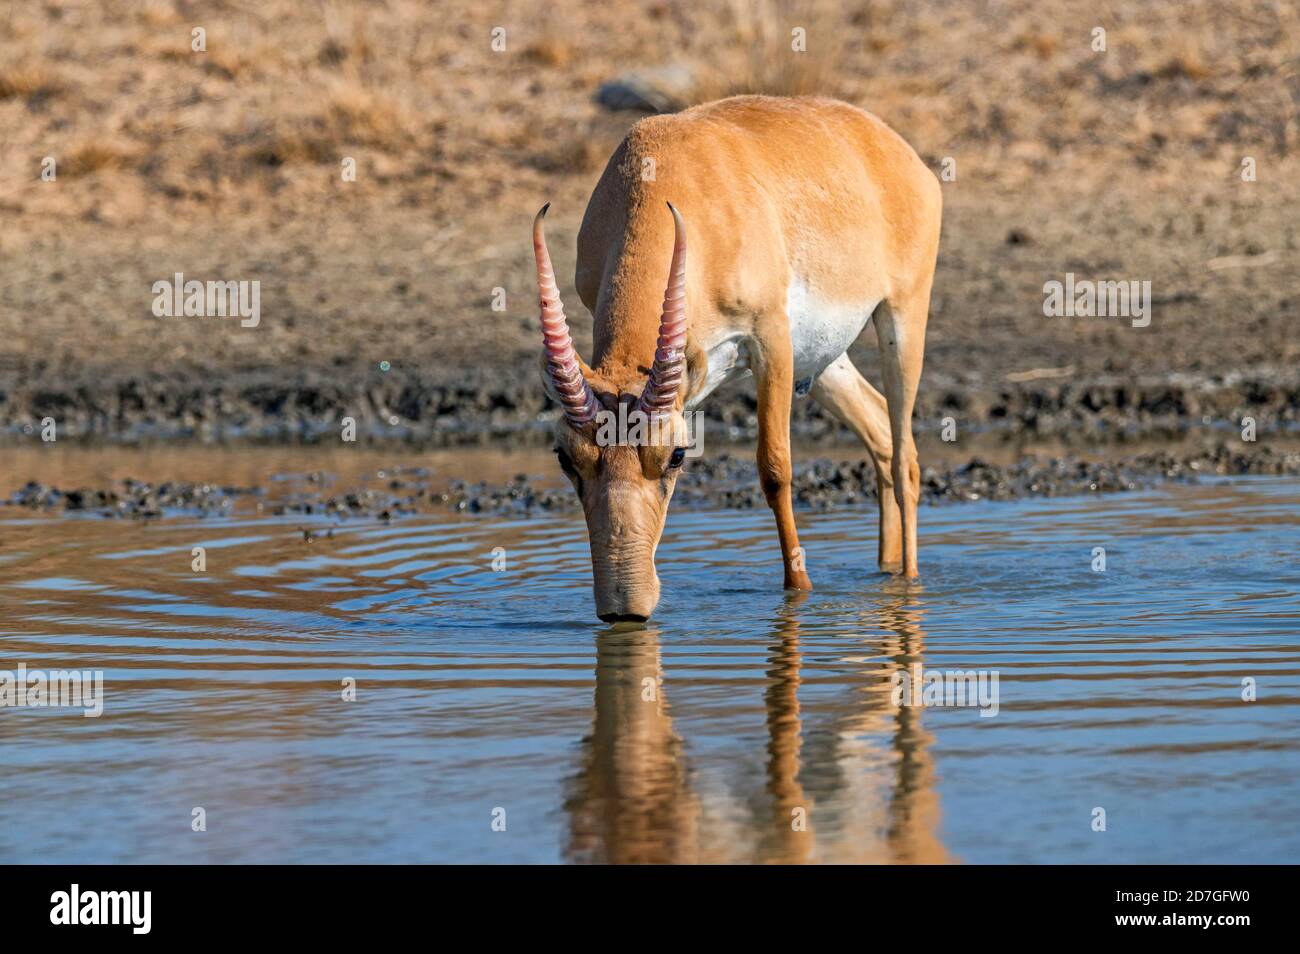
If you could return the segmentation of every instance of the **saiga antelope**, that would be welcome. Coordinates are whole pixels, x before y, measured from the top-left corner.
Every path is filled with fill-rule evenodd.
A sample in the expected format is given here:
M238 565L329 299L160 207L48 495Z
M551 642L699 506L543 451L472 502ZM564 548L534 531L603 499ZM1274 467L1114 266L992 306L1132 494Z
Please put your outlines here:
M756 380L759 428L757 458L761 487L776 519L787 588L811 589L797 535L791 494L790 411L796 388L812 397L864 441L876 468L880 517L878 563L882 570L916 577L919 470L911 427L940 231L941 193L937 180L906 142L876 117L839 101L743 96L637 122L610 159L587 206L578 238L576 287L594 318L594 363L582 362L572 343L543 234L545 206L534 221L533 235L540 291L544 383L563 411L555 431L558 460L581 498L590 535L597 614L604 621L645 621L658 603L660 586L653 561L687 443L684 413L725 382L750 371ZM658 440L617 443L599 440L601 412L615 413L621 402L657 425ZM881 359L884 397L857 372L845 352L874 316ZM663 267L670 260L666 293Z

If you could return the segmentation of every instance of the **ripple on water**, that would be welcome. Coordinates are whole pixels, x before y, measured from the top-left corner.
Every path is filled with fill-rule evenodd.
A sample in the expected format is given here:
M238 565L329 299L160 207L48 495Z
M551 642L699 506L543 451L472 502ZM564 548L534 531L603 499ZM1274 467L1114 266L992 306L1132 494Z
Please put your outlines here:
M6 861L831 860L900 861L1287 861L1300 849L1293 807L1300 802L1300 564L1297 560L1300 482L1256 479L1104 497L965 504L922 511L923 584L910 586L873 572L875 508L799 517L816 591L800 601L772 589L781 570L767 512L672 512L659 556L665 596L652 627L613 633L593 621L585 530L577 515L508 520L454 516L335 524L333 536L304 540L305 518L168 519L147 523L17 519L0 523L0 668L103 669L104 716L34 709L0 711L10 773L0 811L0 858ZM917 663L926 670L997 673L997 716L982 717L980 707L900 708L891 697L891 680ZM193 806L207 809L210 830L200 838L188 829ZM490 831L493 808L507 809L507 833ZM206 572L191 569L191 547L206 547ZM1254 680L1259 700L1242 702L1243 680ZM1092 572L1095 547L1105 548L1106 572ZM1106 810L1107 832L1091 830L1095 809ZM355 680L357 701L343 701L344 680Z

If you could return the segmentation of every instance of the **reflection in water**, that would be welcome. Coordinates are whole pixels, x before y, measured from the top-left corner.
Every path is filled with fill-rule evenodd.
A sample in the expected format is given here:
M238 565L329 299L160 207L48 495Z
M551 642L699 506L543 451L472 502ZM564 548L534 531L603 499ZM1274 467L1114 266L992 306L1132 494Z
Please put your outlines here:
M899 757L895 786L890 805L888 839L892 861L903 863L938 863L949 859L936 834L939 818L938 796L934 790L935 773L929 748L933 738L921 726L922 707L902 705L895 707L896 728L892 744ZM892 637L888 653L892 665L889 675L917 663L923 665L923 632L921 626L921 609L904 598L881 610L881 625Z
M939 863L951 860L937 837L939 814L929 736L921 727L921 708L893 705L891 674L923 659L922 609L912 596L884 597L877 620L883 630L884 668L869 673L838 703L828 707L830 730L818 734L824 745L812 748L808 773L799 760L804 742L799 695L801 664L799 608L807 593L789 594L775 621L763 700L766 718L764 793L728 793L754 809L746 815L751 831L702 821L725 813L711 810L693 784L684 746L668 713L657 628L597 635L593 729L582 741L579 769L570 782L565 808L569 817L568 861L607 863L673 863L735 861L798 863L829 861ZM826 802L828 828L847 828L818 850L818 805ZM887 740L892 752L868 740L872 735Z
M65 710L0 708L0 739L8 771L0 804L0 863L697 861L702 862L1282 862L1300 854L1300 734L1299 481L1251 480L1114 496L933 508L924 523L925 590L864 572L863 523L842 513L806 514L801 539L816 558L818 591L791 601L768 588L774 557L765 512L672 513L661 551L670 589L652 630L592 633L589 548L580 515L403 517L392 521L262 516L117 521L44 518L0 507L0 670L103 670L103 717ZM1001 705L993 719L974 707L898 708L891 677L923 659L926 672L1000 672ZM1089 826L1092 806L1106 805L1113 836L1096 837ZM189 829L193 806L206 808L210 830L200 838ZM1093 546L1107 547L1108 572L1090 571ZM509 810L508 831L489 828L494 806ZM1242 701L1245 677L1259 682L1259 702ZM207 572L192 569L192 547L207 548ZM340 698L345 678L356 679L355 701Z
M689 787L681 740L675 735L664 696L657 629L649 628L628 632L610 631L596 637L595 712L592 732L582 743L582 765L565 805L570 815L569 844L565 855L572 861L603 863L689 863L697 860L698 799Z
M760 849L759 860L778 858L792 862L807 862L811 856L814 834L815 813L804 792L799 775L799 757L801 745L801 726L798 693L800 676L799 622L794 609L806 600L807 592L790 594L780 609L767 674L769 685L764 694L768 735L767 752L767 793L771 802L771 816L759 841Z

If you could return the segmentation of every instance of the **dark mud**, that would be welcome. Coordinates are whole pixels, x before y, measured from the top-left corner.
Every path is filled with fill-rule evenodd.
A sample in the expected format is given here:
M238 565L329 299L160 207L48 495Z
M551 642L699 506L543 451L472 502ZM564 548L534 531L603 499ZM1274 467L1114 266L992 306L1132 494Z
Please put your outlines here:
M270 487L236 487L176 482L153 483L128 479L106 487L66 489L30 482L2 504L37 511L93 514L108 517L152 518L175 512L211 516L238 513L391 519L408 514L450 510L471 513L508 514L577 510L579 501L567 486L521 474L509 482L493 484L437 479L424 468L395 468L378 472L381 488L333 489L327 475L315 474L277 478ZM1198 452L1152 452L1101 462L1069 457L1028 457L1007 467L974 458L960 467L922 469L922 503L934 504L983 499L1002 500L1130 491L1169 481L1192 482L1203 476L1300 475L1300 451L1277 452L1266 446L1231 447L1223 443ZM689 461L679 480L672 505L699 508L764 508L753 459L725 454ZM870 462L817 459L796 465L793 492L801 509L823 510L860 505L876 499L876 476Z
M461 370L448 377L433 371L327 375L301 372L244 372L220 376L132 377L33 386L0 380L0 441L38 440L42 420L54 419L60 438L125 443L180 439L318 442L338 439L346 417L354 420L358 441L440 446L547 440L557 411L542 394L535 362L527 359L510 368ZM1135 378L1125 375L1016 382L994 380L974 371L961 378L929 375L917 398L917 431L938 430L947 417L963 432L1001 432L1015 437L1046 438L1078 444L1133 441L1182 435L1210 426L1235 428L1243 417L1253 418L1259 431L1300 429L1300 376L1261 372ZM709 432L731 441L753 439L758 428L752 384L738 383L712 396L703 409ZM844 432L815 402L807 398L795 400L791 430L802 439L825 439Z

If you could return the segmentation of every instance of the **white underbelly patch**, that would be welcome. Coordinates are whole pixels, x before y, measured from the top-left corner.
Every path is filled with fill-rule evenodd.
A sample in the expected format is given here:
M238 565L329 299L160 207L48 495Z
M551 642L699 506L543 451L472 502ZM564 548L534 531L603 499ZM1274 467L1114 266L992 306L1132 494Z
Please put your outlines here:
M866 326L879 301L851 303L832 302L820 297L798 278L791 282L787 297L787 309L793 354L794 377L797 389L803 391L828 366L846 351Z
M880 301L846 304L822 300L797 278L789 287L787 298L787 313L792 344L794 380L797 397L806 395L816 377L842 355L865 328ZM729 381L749 376L752 370L746 340L737 334L708 346L708 370L705 384L687 403L687 410L695 409L716 389Z

